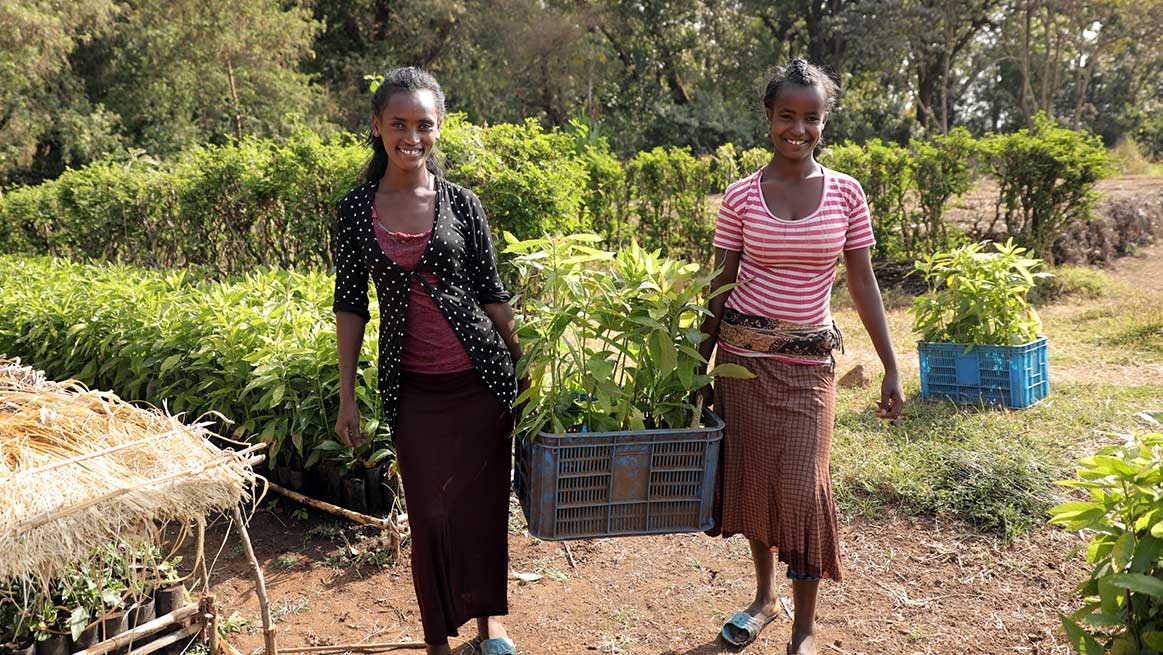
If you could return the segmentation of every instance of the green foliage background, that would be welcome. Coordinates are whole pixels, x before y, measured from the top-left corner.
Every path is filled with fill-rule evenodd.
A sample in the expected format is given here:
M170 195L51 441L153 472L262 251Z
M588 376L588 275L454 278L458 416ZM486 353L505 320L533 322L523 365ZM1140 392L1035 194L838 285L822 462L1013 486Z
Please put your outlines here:
M144 156L124 161L109 157L39 185L12 189L0 198L0 252L40 254L83 260L113 261L158 268L191 266L216 275L242 274L257 266L307 270L329 269L335 204L357 180L369 152L353 135L325 138L301 125L285 140L246 138L221 145L198 146L165 164ZM448 178L479 193L497 236L506 231L526 240L547 233L597 232L615 249L635 239L647 249L661 248L669 256L700 262L709 261L714 207L707 197L767 163L769 150L722 144L713 155L695 156L689 148L658 147L619 159L604 136L578 120L567 129L546 129L532 119L518 124L474 125L461 113L447 118L439 147ZM1056 237L1089 215L1096 181L1109 172L1108 157L1093 135L1067 130L1040 116L1037 130L973 137L963 129L902 145L872 139L863 146L851 142L823 149L821 162L860 180L868 198L878 243L873 254L878 259L912 259L966 240L961 230L948 224L945 209L983 175L995 178L1005 202L984 229L969 234L973 239L1009 237L1047 259Z
M744 150L767 142L761 97L772 68L800 55L827 68L843 90L825 137L831 142L896 142L968 128L975 136L1033 127L1038 112L1099 135L1106 146L1133 140L1152 158L1163 153L1163 0L1044 3L1028 17L1022 0L951 0L943 2L764 0L646 0L642 2L529 0L37 0L0 3L0 188L57 178L63 171L108 157L132 161L140 150L163 160L196 146L249 137L287 139L301 122L321 134L368 129L367 76L401 64L432 70L446 87L449 109L482 126L535 120L546 128L587 121L623 159L657 147L688 147L697 158L729 142Z

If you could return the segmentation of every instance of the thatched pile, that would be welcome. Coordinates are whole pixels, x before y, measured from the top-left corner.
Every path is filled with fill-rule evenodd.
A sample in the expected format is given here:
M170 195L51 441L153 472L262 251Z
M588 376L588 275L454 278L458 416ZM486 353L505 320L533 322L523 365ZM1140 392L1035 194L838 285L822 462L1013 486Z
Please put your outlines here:
M245 454L221 450L209 442L205 424L187 425L164 412L136 407L107 392L91 391L76 383L47 381L38 371L0 359L0 581L20 579L46 580L58 575L102 545L127 539L149 539L162 521L187 521L231 508L248 496L255 478Z

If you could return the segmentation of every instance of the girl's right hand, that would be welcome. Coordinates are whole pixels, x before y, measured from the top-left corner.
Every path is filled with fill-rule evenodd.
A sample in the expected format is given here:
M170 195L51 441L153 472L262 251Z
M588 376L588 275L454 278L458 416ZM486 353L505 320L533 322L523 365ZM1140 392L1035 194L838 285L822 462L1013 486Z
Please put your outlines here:
M367 441L360 429L361 419L356 403L347 403L341 402L335 429L336 433L344 444L352 448L361 446Z

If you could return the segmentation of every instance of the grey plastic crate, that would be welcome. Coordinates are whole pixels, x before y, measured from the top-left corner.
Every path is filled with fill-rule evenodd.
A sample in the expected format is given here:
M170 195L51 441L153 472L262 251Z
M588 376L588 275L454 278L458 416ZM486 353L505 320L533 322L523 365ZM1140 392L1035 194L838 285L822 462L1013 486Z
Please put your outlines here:
M532 536L547 540L621 536L703 531L713 526L712 509L724 422L710 411L703 411L703 427L619 432L554 434L540 433L531 440L516 439L514 485Z

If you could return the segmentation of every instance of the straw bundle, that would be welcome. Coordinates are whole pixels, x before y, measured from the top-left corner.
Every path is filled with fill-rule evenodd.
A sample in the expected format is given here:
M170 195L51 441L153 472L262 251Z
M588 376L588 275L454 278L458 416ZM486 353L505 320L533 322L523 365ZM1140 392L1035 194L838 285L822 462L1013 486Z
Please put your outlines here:
M58 575L102 545L126 538L152 535L161 521L186 521L231 508L248 496L255 477L242 454L218 449L208 441L205 424L188 425L161 411L145 409L126 403L111 393L88 390L76 383L54 383L28 367L0 360L0 554L0 581L19 579L45 580Z

